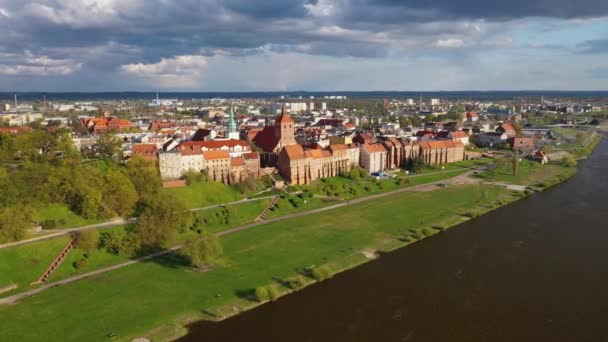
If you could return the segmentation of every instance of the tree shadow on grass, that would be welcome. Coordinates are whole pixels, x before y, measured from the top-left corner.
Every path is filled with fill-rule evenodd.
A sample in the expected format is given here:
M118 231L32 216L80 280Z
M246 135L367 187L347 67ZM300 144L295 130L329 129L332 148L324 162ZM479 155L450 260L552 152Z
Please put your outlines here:
M185 268L189 267L189 262L186 257L176 252L171 253L167 254L154 258L142 261L148 263L155 263L162 266L169 268L176 269Z
M249 301L254 302L258 302L257 298L255 294L255 289L238 289L234 291L235 295L240 298Z

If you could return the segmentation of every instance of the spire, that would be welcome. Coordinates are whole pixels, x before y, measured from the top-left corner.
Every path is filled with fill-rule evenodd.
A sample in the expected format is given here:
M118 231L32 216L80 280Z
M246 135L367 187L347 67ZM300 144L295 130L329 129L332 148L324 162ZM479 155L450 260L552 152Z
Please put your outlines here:
M230 107L230 110L228 124L227 123L229 133L238 133L238 129L234 114L233 107Z
M282 123L292 123L294 122L292 118L287 114L286 106L283 106L281 112L280 116L277 118L276 122L277 124Z

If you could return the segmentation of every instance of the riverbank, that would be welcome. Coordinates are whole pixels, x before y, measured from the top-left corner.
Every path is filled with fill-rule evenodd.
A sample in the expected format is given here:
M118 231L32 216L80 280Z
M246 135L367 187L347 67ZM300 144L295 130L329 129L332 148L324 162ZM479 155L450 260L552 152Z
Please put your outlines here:
M250 295L255 287L275 283L284 295L295 290L288 285L289 280L313 266L327 265L336 273L370 261L369 256L376 252L383 252L402 247L521 198L525 194L490 185L453 186L426 193L397 194L373 202L332 210L318 215L298 218L270 224L222 238L228 259L228 266L205 273L194 272L176 255L170 255L56 289L26 300L11 308L0 308L0 331L10 340L39 340L50 331L56 332L57 338L65 340L102 339L108 334L115 334L119 340L128 340L148 331L144 336L159 340L166 340L185 333L184 324L201 319L222 319L259 305ZM66 308L83 307L78 313ZM312 278L307 278L307 283L313 283ZM35 325L38 329L26 329Z

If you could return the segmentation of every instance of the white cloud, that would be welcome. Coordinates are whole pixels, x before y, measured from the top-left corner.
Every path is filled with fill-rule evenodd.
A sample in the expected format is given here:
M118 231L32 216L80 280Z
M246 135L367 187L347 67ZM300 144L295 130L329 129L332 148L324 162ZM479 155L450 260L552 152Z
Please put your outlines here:
M440 39L434 42L433 46L440 48L459 48L464 47L465 43L462 39L452 38L449 38L445 39Z
M5 9L0 7L0 16L8 18L12 17L11 16L11 14Z
M70 59L54 59L44 55L36 55L28 51L22 54L16 54L6 53L0 54L0 75L19 76L63 76L68 75L82 68L82 64Z
M157 82L160 87L167 88L191 88L199 86L208 64L205 57L196 55L184 55L170 58L162 58L159 62L147 64L139 63L122 65L120 70L124 73L129 74L152 81Z

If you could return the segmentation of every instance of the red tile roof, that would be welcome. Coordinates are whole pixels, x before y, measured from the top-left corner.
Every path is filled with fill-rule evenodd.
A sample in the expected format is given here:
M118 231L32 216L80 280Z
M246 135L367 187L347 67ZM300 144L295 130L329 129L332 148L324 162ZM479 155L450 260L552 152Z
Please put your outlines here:
M248 160L256 160L260 159L259 154L256 152L251 152L249 153L245 153L241 156L245 159Z
M203 158L206 160L229 159L231 157L227 151L208 151L203 153Z
M452 132L452 137L453 139L462 138L467 138L468 136L468 134L462 131L455 131L457 132Z
M233 167L244 166L245 164L244 159L242 157L239 157L235 158L231 158L231 166Z
M131 149L132 153L132 155L141 155L147 158L152 159L156 159L158 150L156 145L154 144L133 144Z
M276 122L277 124L284 123L294 123L294 120L287 114L285 106L284 106L280 115L277 119Z
M385 148L382 144L367 144L363 145L363 147L367 152L372 153L387 152Z
M274 126L266 126L262 131L257 134L253 140L256 145L266 152L270 153L273 152L279 141L275 134L275 130Z
M297 160L304 159L307 157L307 153L306 153L301 145L297 144L297 145L284 146L284 150L290 160ZM305 151L308 152L310 151Z

